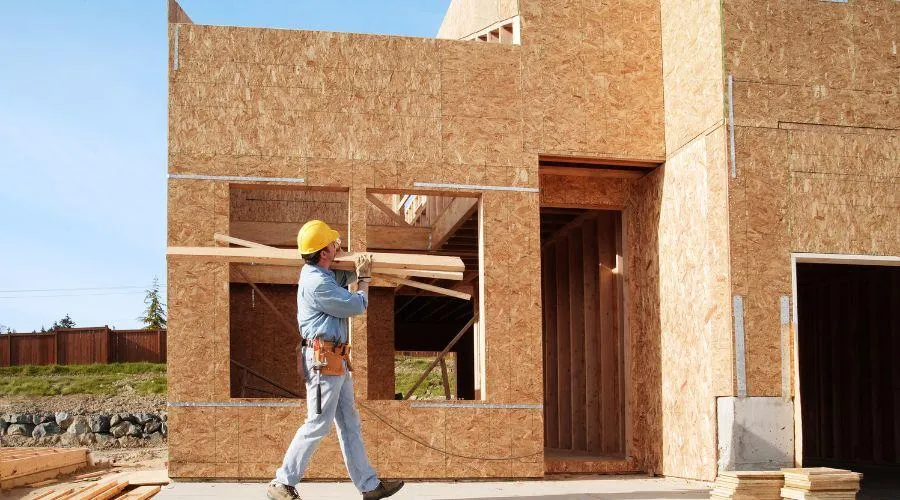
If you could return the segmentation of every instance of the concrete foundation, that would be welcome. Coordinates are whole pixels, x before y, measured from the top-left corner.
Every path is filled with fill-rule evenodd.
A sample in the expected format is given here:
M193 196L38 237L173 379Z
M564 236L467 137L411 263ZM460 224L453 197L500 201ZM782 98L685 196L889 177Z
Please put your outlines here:
M791 467L794 463L794 442L793 403L778 397L718 397L717 401L718 427L718 471L737 470L776 470L783 467Z

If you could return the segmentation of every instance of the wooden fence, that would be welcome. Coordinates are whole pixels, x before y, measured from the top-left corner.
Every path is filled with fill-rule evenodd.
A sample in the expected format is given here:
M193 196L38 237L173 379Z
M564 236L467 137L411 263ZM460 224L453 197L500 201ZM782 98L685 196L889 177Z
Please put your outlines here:
M0 366L64 364L82 364L128 362L166 362L166 330L113 330L105 327L61 329L46 333L16 333L0 335Z

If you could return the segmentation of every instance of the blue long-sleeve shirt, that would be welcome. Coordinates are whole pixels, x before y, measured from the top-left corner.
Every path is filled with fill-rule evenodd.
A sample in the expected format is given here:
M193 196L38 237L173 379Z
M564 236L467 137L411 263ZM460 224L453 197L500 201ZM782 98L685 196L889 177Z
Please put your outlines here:
M367 296L360 292L352 293L345 287L357 279L355 272L338 270L334 271L317 266L307 264L302 267L300 274L297 299L298 311L298 321L302 335L308 339L317 337L327 341L346 343L349 339L349 317L362 314L367 307Z

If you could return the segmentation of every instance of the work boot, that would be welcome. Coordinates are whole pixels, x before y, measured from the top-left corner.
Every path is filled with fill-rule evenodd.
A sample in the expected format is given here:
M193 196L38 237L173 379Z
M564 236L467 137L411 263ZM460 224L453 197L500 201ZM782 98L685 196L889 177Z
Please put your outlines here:
M294 487L278 483L270 483L267 488L266 492L268 500L298 500L301 498Z
M389 497L393 495L403 487L404 483L403 481L380 481L377 487L373 490L363 493L363 500L376 500Z

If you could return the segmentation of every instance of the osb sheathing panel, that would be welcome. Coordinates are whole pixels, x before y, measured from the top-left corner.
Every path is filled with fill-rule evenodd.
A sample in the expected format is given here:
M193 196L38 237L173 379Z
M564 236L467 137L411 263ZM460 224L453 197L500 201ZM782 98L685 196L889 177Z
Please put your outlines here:
M228 267L222 264L200 263L170 258L168 264L167 289L168 319L169 333L167 337L169 399L173 401L206 401L227 399L229 395L229 347Z
M895 44L898 40L897 20L900 15L900 5L890 0L840 3L830 2L809 3L803 0L726 0L725 5L725 28L728 67L737 79L777 84L805 86L820 85L829 89L854 89L872 92L893 92L898 86L897 73L898 56Z
M660 2L661 16L663 83L665 95L665 121L666 151L670 155L698 135L721 121L724 117L724 105L721 16L719 2L701 2L677 0Z
M351 250L366 248L366 190L375 187L407 190L416 182L537 187L537 154L523 151L519 97L520 47L465 43L355 35L195 26L179 29L179 66L170 79L170 173L305 178L306 185L349 188L348 202L351 214L348 242ZM542 402L538 263L529 256L538 253L538 193L485 191L485 279L489 293L484 302L487 366L492 375L486 391L489 403L536 403ZM397 437L364 414L368 451L378 471L386 477L540 476L543 471L540 410L485 411L485 418L474 418L473 410L411 409L406 402L368 402L380 405L389 420L439 448L451 447L465 457L451 460L440 452L387 441ZM217 461L209 450L176 450L171 471L183 477L271 477L304 414L303 408L243 408L238 446L243 452L237 463ZM198 191L190 203L170 204L170 217L186 227L169 244L212 245L211 233L228 230L228 184L180 181ZM172 380L172 401L228 401L228 323L225 317L221 351L199 352L173 371L212 364L227 367L220 377L222 390L198 392L188 377ZM370 314L351 321L356 396L364 401L370 390L368 382L381 367L370 366ZM328 437L313 462L307 477L346 478L336 441ZM212 315L215 308L203 295L195 302L176 302L171 314ZM186 275L173 263L170 287L194 287L206 264ZM485 455L484 438L494 432L497 445L489 456L530 455L520 460L474 461L470 458ZM222 217L192 218L195 206L211 205L220 206ZM225 291L219 308L228 311L226 268L208 285ZM258 218L265 216L241 205L234 207L235 217ZM458 425L466 425L463 437L448 438ZM213 204L201 189L218 190ZM529 425L507 425L510 417ZM188 446L176 437L174 447ZM479 118L477 105L489 116ZM192 330L176 322L174 329Z
M414 408L397 401L367 401L360 409L364 439L370 461L382 478L498 477L535 477L543 475L542 418L540 410L473 408ZM170 408L170 475L177 478L198 477L231 477L270 479L280 465L285 450L305 417L306 409L302 401L300 407L278 408ZM335 429L322 442L310 464L305 479L346 479L346 473ZM377 417L382 418L429 447L398 434ZM459 457L449 457L428 447L444 448ZM516 457L512 460L486 460L506 457Z
M525 150L539 153L603 157L664 158L663 101L659 2L648 0L629 0L611 3L588 0L521 0L522 31Z
M727 70L734 75L734 104L737 177L730 182L729 204L731 217L733 294L744 296L748 392L752 395L780 396L782 354L780 348L779 297L791 294L790 252L898 255L898 137L900 110L897 45L900 3L887 1L839 3L820 2L732 0L724 3Z
M214 246L213 234L216 232L227 233L229 222L229 199L227 184L209 181L170 179L168 189L168 202L167 245L172 246Z
M600 209L623 209L626 205L630 195L631 185L636 181L629 179L597 178L540 174L540 202L542 206L593 208Z
M791 295L790 253L795 252L889 255L900 255L900 194L900 176L898 172L898 135L890 131L868 132L863 129L809 126L799 129L771 129L737 126L735 138L738 177L731 180L732 272L735 294L744 296L747 385L751 395L779 395L781 391L781 352L779 322L779 297Z
M518 0L453 0L448 7L441 25L437 33L437 38L450 39L460 39L479 31L497 22L511 18L518 14Z
M716 475L715 404L716 391L730 392L730 322L728 263L728 235L726 210L725 153L724 126L687 144L662 167L635 183L628 213L628 261L631 314L631 387L638 389L631 394L632 444L635 455L646 468L668 475L711 480Z

